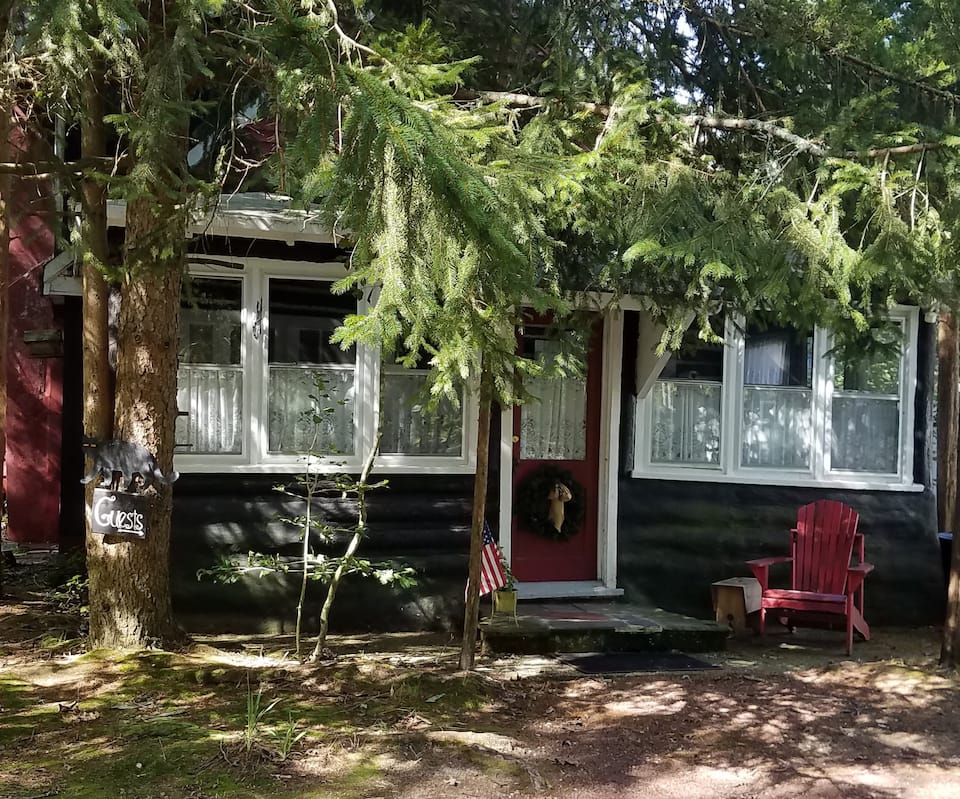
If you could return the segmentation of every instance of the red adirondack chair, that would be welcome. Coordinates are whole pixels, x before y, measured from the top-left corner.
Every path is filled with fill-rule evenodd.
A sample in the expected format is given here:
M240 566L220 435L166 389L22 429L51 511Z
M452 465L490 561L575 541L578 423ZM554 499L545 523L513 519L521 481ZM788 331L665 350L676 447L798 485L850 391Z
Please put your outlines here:
M852 652L853 633L855 629L868 641L870 636L869 627L864 618L864 578L875 566L864 561L864 535L857 532L859 514L839 501L821 500L799 508L796 528L791 530L790 541L791 556L758 559L747 562L761 586L760 633L764 634L767 610L800 611L844 616L846 623L846 649L849 656ZM787 589L773 589L769 587L769 567L781 563L791 563L791 587ZM856 548L858 563L851 565L852 554Z

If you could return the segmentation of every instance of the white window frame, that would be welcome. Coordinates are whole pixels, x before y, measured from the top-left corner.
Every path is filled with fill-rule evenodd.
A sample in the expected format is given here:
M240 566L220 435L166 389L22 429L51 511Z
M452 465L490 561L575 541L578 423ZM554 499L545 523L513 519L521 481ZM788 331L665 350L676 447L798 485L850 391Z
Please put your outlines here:
M243 432L241 454L191 454L187 451L176 451L175 468L184 473L295 473L304 471L305 458L303 454L269 452L268 395L269 279L296 279L332 283L345 277L344 265L340 263L318 263L216 255L192 257L189 266L190 277L237 279L242 281L241 331L241 365L243 369ZM354 449L353 455L331 455L311 459L311 470L322 473L359 471L374 442L380 411L380 370L382 366L378 348L358 344L355 365ZM476 466L475 447L477 416L476 391L467 390L462 404L462 444L460 456L394 454L377 456L374 467L377 473L417 474L421 473L472 474ZM370 308L367 298L358 300L358 314Z
M888 310L885 318L902 324L899 394L900 417L898 469L896 473L857 472L831 469L829 433L831 429L834 388L834 360L827 355L833 345L833 336L828 329L817 327L814 332L814 351L812 385L812 434L810 466L806 469L740 466L743 420L745 343L742 320L727 319L724 326L725 339L721 401L720 465L655 463L651 461L654 391L649 391L645 397L638 399L635 410L638 422L635 440L634 478L783 486L810 486L862 490L923 491L923 486L914 483L914 436L919 308L899 305Z

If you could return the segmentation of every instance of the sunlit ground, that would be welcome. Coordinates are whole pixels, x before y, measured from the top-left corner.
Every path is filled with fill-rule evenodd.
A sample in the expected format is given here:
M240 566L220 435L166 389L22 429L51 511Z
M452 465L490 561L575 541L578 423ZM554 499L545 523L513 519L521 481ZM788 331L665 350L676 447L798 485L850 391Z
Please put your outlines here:
M346 636L333 641L338 658L317 666L301 666L293 656L291 638L206 637L185 653L150 652L127 656L85 651L71 633L76 621L33 596L31 602L0 603L0 798L32 797L335 797L348 799L535 796L592 799L603 797L960 797L960 682L936 669L937 631L875 631L875 641L856 644L853 659L844 658L841 634L803 631L732 643L716 671L585 677L547 657L482 660L478 674L456 674L457 650L444 635Z

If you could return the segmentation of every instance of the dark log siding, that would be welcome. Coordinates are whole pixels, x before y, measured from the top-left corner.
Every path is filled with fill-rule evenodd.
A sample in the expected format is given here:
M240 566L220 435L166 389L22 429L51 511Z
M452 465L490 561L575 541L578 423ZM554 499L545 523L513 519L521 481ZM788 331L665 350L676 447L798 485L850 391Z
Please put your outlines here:
M710 584L715 580L750 575L745 559L788 554L788 530L795 525L797 507L820 498L841 500L855 508L861 515L860 529L866 536L866 558L877 566L866 583L866 617L871 624L930 624L942 617L943 587L935 529L936 509L932 493L866 492L632 479L624 478L620 484L618 581L629 599L646 598L666 609L705 617L711 614ZM789 567L783 567L780 586L787 587Z
M301 514L303 505L273 490L280 476L182 475L175 488L172 566L175 612L189 630L292 631L299 577L246 576L237 583L222 585L207 577L198 581L197 570L209 567L225 554L253 551L288 556L295 560L299 552L298 530L279 518ZM389 476L389 487L368 494L370 531L357 554L375 561L389 561L413 567L418 572L418 586L406 590L380 585L376 580L348 577L342 585L333 614L331 629L341 632L372 630L455 629L462 620L463 590L467 559L472 476ZM356 503L333 494L317 502L322 514L332 523L348 526L354 522ZM308 619L313 630L322 597L320 584L310 585ZM348 534L344 533L329 547L320 547L316 550L335 554L343 551Z

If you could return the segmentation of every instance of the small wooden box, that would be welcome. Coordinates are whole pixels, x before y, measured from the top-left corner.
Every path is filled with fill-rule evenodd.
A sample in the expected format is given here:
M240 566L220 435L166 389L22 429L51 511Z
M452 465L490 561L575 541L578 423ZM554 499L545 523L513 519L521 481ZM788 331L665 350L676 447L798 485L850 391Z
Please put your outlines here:
M716 621L721 624L729 625L735 637L743 637L748 631L748 616L760 609L761 591L759 583L754 577L736 577L712 583L711 589Z

